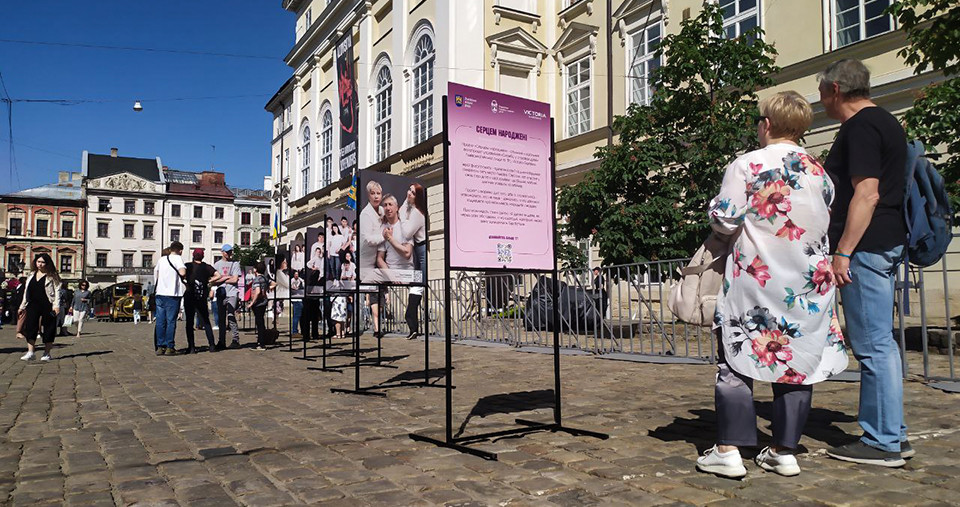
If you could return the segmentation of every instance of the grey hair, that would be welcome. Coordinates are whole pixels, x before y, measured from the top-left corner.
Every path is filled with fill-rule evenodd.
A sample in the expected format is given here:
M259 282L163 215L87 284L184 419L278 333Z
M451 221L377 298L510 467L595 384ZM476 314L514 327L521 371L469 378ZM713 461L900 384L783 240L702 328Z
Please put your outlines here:
M374 180L371 180L367 183L366 188L367 192L369 192L374 188L381 190L382 190L382 186L378 182Z
M867 68L860 60L852 59L842 59L831 64L824 70L817 75L818 81L822 83L838 84L839 90L847 98L870 98L870 72Z

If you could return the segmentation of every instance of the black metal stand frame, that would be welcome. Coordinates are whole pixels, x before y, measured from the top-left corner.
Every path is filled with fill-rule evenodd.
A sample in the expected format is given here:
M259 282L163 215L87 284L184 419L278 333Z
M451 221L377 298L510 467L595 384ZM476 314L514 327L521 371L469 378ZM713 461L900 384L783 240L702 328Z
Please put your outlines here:
M551 271L537 270L492 270L482 268L486 271L499 271L513 273L553 273L553 332L554 410L553 422L539 422L516 418L514 422L522 427L465 436L455 437L453 433L453 422L452 392L455 387L452 383L452 337L451 292L450 235L445 232L444 289L445 354L445 433L443 439L416 433L409 433L410 439L429 443L479 457L488 460L498 460L497 454L472 447L466 444L507 436L519 436L540 431L563 432L577 436L587 436L605 440L609 438L607 434L564 426L562 420L560 344L559 289L558 266L555 249L553 256L553 267ZM444 184L444 223L446 228L451 224L449 170L449 148L447 95L442 100ZM553 230L556 231L555 164L554 122L551 117L550 162Z

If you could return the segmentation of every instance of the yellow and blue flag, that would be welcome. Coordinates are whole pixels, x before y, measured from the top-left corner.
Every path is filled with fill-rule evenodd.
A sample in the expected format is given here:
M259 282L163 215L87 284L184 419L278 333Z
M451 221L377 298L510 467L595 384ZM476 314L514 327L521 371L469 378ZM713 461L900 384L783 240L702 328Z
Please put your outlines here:
M351 209L356 210L357 206L356 200L357 192L357 176L355 172L352 179L351 186L348 193L347 198L347 206Z
M278 237L279 231L279 213L275 213L274 220L272 228L272 238L275 239Z

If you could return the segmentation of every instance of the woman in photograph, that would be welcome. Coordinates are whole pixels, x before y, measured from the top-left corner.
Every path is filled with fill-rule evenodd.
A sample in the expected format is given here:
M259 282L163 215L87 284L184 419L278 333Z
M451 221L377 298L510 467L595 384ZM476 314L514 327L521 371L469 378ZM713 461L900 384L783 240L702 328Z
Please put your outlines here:
M426 272L426 192L424 187L417 183L412 183L409 188L406 195L406 199L400 211L400 219L403 224L403 228L407 237L411 238L414 246L414 267L421 272Z
M48 361L52 359L51 354L55 337L57 333L57 315L60 310L60 292L61 280L52 260L48 254L42 253L35 257L32 264L33 275L27 279L23 298L18 310L25 313L24 323L21 332L27 343L27 353L20 358L26 361L32 360L35 356L35 346L38 335L42 336L44 351L40 361Z
M344 253L344 258L339 279L342 281L354 281L356 273L355 268L353 261L353 257L352 253L348 251Z
M284 303L290 296L291 283L288 265L285 255L279 258L279 265L275 275L276 286L275 295L275 302L274 315L278 318L282 317L282 313L284 309Z
M305 258L304 249L303 245L298 243L293 246L293 251L291 257L291 265L292 269L296 271L300 271L304 269L305 263Z
M711 202L707 213L714 232L732 238L732 252L727 258L722 288L717 300L714 326L719 343L718 372L715 378L715 401L718 432L716 444L696 460L698 470L736 479L746 475L739 448L757 446L757 425L753 391L755 380L772 384L772 444L762 449L754 460L760 468L788 477L801 473L795 454L811 408L813 386L846 369L848 359L839 323L834 313L835 289L827 233L835 186L822 167L798 142L813 120L811 105L797 92L784 91L760 100L756 128L760 148L740 156L727 167L719 193Z
M314 246L312 250L312 256L305 266L310 270L308 274L307 286L311 288L318 287L321 283L321 277L322 277L325 264L323 256L323 246L319 240Z
M340 232L339 225L331 223L330 229L326 239L327 257L327 269L328 279L338 279L341 265L340 251L344 243L344 237Z

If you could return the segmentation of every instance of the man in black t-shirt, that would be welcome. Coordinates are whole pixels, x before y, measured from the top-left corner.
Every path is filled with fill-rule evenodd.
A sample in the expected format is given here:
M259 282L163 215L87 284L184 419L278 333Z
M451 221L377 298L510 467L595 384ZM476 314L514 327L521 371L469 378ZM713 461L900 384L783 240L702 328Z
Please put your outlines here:
M186 264L186 272L187 288L185 293L184 302L186 333L188 345L187 353L195 353L194 326L195 318L200 321L207 338L210 352L217 352L208 310L207 299L210 286L219 282L222 277L213 266L203 262L204 249L198 248L193 251L193 261Z
M846 326L846 335L861 366L860 403L858 421L863 430L863 436L856 442L828 450L828 455L841 460L899 468L914 452L907 441L903 413L902 366L898 346L893 334L894 286L896 268L901 260L907 235L902 207L905 189L906 137L899 120L870 100L870 73L859 60L842 60L832 64L818 76L820 99L828 116L842 123L824 166L835 184L836 195L832 206L829 233L834 278L840 290Z

